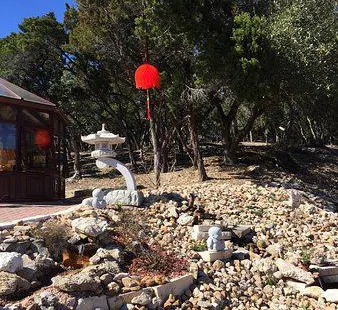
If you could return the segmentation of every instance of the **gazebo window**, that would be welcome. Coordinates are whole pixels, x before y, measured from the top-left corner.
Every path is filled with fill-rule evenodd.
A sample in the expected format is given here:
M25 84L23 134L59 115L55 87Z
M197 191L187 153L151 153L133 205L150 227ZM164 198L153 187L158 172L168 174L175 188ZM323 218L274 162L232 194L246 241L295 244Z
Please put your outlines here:
M22 164L23 171L31 171L45 169L47 166L48 161L47 156L48 158L48 152L49 148L43 148L39 147L36 143L36 136L39 129L24 128L22 134L21 148Z
M49 115L48 113L40 112L32 110L23 109L22 111L21 118L21 122L25 125L35 127L49 127L50 125L50 120Z
M14 124L3 122L0 121L0 171L13 171L14 167L16 163L16 127Z
M7 121L16 121L17 110L14 108L10 106L6 105L1 105L0 108L0 119Z

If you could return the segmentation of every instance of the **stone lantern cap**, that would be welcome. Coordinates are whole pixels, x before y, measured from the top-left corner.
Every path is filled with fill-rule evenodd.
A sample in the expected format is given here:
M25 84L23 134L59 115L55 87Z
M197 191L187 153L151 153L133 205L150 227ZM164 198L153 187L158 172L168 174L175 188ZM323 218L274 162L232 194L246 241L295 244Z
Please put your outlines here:
M110 132L105 129L105 124L102 124L102 130L97 132L96 134L92 134L85 136L81 136L81 140L86 143L91 144L95 144L95 149L92 153L91 151L91 156L95 158L108 157L115 157L116 153L112 150L112 146L115 145L120 144L125 142L125 138L119 137L119 135L116 135Z
M121 144L125 142L125 138L118 135L116 135L110 132L105 129L105 124L102 124L102 130L101 130L96 133L87 135L88 136L81 136L81 140L86 143L91 144L106 143L114 145L117 144Z

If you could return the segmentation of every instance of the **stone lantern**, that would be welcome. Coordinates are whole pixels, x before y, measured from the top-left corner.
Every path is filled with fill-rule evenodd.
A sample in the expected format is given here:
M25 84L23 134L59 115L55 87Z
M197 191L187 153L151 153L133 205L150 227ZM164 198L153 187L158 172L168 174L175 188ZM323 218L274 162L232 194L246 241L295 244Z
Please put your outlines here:
M96 133L81 137L82 141L89 144L95 145L95 150L91 152L91 156L96 159L96 166L101 169L111 166L117 169L123 176L126 182L127 190L113 190L105 191L101 189L95 189L93 192L93 197L85 199L82 203L84 205L91 205L95 207L103 207L106 203L113 204L117 204L134 205L139 206L142 202L144 198L142 192L138 191L137 190L136 182L133 174L125 165L114 158L116 154L112 146L124 143L126 139L110 132L105 129L105 124L103 124L101 130Z

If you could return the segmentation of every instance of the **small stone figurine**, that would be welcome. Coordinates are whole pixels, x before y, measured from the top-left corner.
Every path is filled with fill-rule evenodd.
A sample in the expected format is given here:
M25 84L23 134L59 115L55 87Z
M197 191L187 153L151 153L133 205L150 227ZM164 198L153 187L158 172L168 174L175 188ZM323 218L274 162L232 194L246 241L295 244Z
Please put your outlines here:
M104 192L103 190L98 188L99 189L95 189L92 193L93 198L92 202L92 206L96 208L102 208L106 207L106 202L104 198Z
M211 227L208 231L209 236L207 240L207 243L208 251L216 252L219 251L224 251L225 249L224 241L222 240L221 239L221 232L222 234L220 227L214 226L215 227Z
M292 189L289 192L289 202L290 206L294 208L298 208L300 206L301 202L301 196L298 190Z

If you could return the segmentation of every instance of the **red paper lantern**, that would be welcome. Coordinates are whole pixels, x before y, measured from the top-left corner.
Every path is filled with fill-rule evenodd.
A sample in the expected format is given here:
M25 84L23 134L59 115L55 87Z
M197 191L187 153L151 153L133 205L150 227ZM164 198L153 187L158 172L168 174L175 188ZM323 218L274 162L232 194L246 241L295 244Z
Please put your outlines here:
M145 63L138 67L135 73L135 76L136 88L141 89L145 89L147 90L153 88L159 88L160 86L160 76L157 68L147 63Z
M35 144L39 147L43 149L50 147L52 142L51 139L51 137L49 131L45 129L41 129L43 130L38 130L35 134Z
M160 86L160 76L157 68L147 63L145 63L138 67L135 73L135 78L136 88L140 89L144 89L147 90L147 98L146 105L147 115L147 119L151 119L150 106L150 102L149 89L154 88L159 88Z

